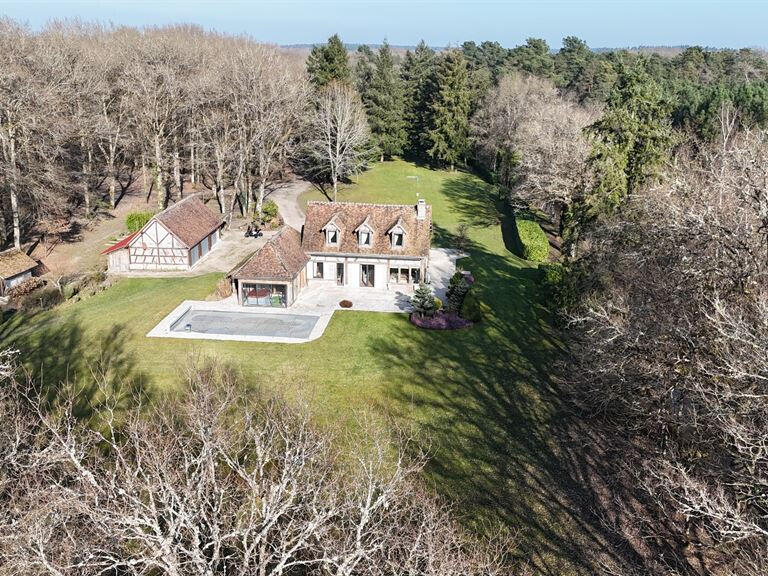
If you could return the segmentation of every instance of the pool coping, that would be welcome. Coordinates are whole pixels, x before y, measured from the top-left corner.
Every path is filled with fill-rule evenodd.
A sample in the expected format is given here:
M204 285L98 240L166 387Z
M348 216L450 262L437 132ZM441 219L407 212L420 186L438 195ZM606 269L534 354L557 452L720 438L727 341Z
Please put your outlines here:
M152 338L172 338L194 340L211 340L294 344L310 342L319 338L324 332L333 314L333 310L311 314L300 314L290 308L266 308L233 306L230 301L209 301L185 300L159 322L146 336ZM309 316L318 318L308 338L301 338L270 336L238 335L207 333L183 332L174 332L171 328L179 319L191 309L202 311L236 312L246 314L261 315L265 314L276 315Z

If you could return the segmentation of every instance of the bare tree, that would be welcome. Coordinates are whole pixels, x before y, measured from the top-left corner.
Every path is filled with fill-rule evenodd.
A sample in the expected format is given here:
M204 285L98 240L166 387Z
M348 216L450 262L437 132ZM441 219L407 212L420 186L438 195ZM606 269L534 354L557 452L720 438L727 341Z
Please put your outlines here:
M124 413L106 385L99 388L104 398L92 429L75 420L70 396L53 412L26 383L7 378L0 390L0 407L13 424L0 430L0 541L1 573L48 574L52 575L120 573L125 574L287 574L348 575L366 573L482 574L505 574L511 540L502 534L488 545L467 537L443 506L417 486L423 458L406 457L408 437L392 444L387 436L371 435L352 459L338 453L334 436L313 426L306 408L292 408L279 399L250 391L246 397L230 372L212 364L191 372L188 393L172 406L133 408ZM0 357L2 373L12 374L13 355Z
M583 132L584 128L594 122L597 116L597 112L561 97L550 80L514 74L501 78L497 87L491 90L484 103L473 119L472 130L481 160L493 171L500 175L501 184L510 189L513 203L546 211L560 222L563 214L572 204L575 199L582 197L586 182L585 162L589 152L589 144Z
M333 190L333 201L337 199L339 180L345 178L361 169L367 162L370 155L369 143L370 135L364 110L359 96L353 86L332 82L318 94L315 110L311 117L306 147L308 159L313 163L310 170L318 181L329 181Z
M765 567L754 559L765 558L768 546L768 302L768 134L764 131L734 135L728 128L727 114L723 115L727 141L695 155L682 151L667 175L666 184L638 194L619 215L590 233L581 262L592 283L583 306L571 315L573 348L577 362L571 375L576 395L590 412L619 425L625 441L642 445L643 462L632 463L645 474L638 478L667 524L677 527L679 541L694 541L734 572L759 575Z

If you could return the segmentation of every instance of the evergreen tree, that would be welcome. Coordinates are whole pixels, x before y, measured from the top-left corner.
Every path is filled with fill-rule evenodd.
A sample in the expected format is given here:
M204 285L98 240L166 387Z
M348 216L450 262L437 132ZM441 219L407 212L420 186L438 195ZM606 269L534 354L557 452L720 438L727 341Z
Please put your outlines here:
M590 159L596 179L589 202L592 212L616 207L627 195L631 194L640 186L656 178L662 163L669 153L672 142L672 133L669 120L670 108L658 83L649 76L642 65L636 65L622 71L608 101L608 105L602 118L588 129L594 138L593 149Z
M311 82L317 88L324 87L334 80L344 83L350 82L351 76L347 51L338 35L334 34L328 40L327 44L314 46L307 60L307 71Z
M436 308L433 293L431 287L425 283L421 283L418 288L415 289L411 299L411 303L415 312L419 314L422 317L432 315Z
M435 52L422 40L413 52L407 51L401 70L404 90L404 111L407 139L407 147L412 154L419 156L423 154L428 142L426 135L428 130L430 91L431 86L430 81L435 65Z
M364 99L370 87L376 65L376 56L372 49L367 45L360 45L357 50L357 62L355 66L355 78L358 91Z
M510 54L510 61L513 67L520 70L539 77L552 78L554 75L554 58L546 41L542 39L528 38L526 44L513 48Z
M592 59L592 53L584 41L574 36L570 36L563 39L563 43L562 47L555 57L555 72L558 84L568 90L573 89L578 79L582 77L586 68Z
M452 170L459 161L463 159L468 149L469 117L471 102L471 92L468 72L465 60L459 51L451 50L442 55L431 79L431 100L429 108L430 117L429 121L428 138L430 146L428 152L431 157L439 162L450 165Z
M385 42L379 50L375 60L375 67L369 84L362 92L363 101L365 105L374 144L379 151L382 161L387 157L402 154L407 140L405 120L403 83L395 68L393 56L389 45Z

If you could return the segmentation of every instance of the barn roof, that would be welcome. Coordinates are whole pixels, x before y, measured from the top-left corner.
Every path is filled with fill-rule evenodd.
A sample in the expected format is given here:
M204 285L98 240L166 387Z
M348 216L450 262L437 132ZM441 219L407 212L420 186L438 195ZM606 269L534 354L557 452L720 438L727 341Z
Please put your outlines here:
M221 226L224 222L221 216L211 211L197 195L192 195L167 208L162 212L154 216L156 220L162 223L164 227L183 243L188 248L193 247Z
M301 247L301 234L293 228L287 225L282 227L278 233L270 239L243 264L234 270L230 275L236 279L293 280L310 259Z
M431 206L425 205L425 217L421 220L417 219L417 205L401 205L310 201L307 206L305 223L303 232L302 247L308 253L368 254L376 255L413 256L422 257L428 255L431 242ZM365 223L372 232L372 241L370 246L360 246L355 232ZM402 247L393 248L389 233L397 225L408 235ZM331 221L340 231L340 239L337 245L327 244L324 230Z
M103 255L109 254L118 250L125 248L127 248L130 243L139 233L139 231L136 231L117 242L104 250L100 253Z
M17 249L12 249L0 253L0 277L4 279L8 279L33 269L39 264L24 252Z

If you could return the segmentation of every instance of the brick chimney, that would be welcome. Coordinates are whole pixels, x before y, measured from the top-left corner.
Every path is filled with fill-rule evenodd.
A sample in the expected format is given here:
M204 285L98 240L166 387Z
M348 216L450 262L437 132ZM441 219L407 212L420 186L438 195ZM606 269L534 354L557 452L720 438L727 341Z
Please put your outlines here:
M426 216L426 204L425 200L420 198L417 203L416 207L417 213L417 220L425 220Z

